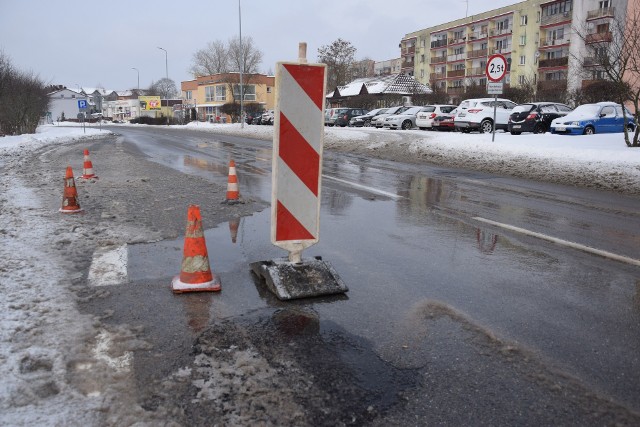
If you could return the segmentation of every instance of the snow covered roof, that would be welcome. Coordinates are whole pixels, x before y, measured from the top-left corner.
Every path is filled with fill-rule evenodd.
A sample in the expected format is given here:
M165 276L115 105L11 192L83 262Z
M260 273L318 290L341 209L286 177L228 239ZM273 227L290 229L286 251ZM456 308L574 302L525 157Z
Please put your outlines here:
M361 94L397 94L402 95L425 94L432 92L428 85L425 85L419 82L412 76L402 73L391 75L357 79L343 86L339 86L332 92L326 95L327 98L333 98L355 96Z

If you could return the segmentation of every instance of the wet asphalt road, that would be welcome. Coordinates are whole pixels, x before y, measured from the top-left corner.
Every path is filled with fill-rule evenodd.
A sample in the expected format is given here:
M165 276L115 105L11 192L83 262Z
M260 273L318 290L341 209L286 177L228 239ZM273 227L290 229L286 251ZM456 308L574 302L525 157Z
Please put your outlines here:
M580 244L635 260L640 259L640 200L619 195L458 170L397 163L325 151L323 176L320 243L304 252L305 256L320 255L332 264L350 289L346 297L291 304L311 309L319 317L319 334L330 336L336 329L356 340L365 340L375 356L399 369L431 369L447 360L430 378L444 377L431 385L437 389L447 378L443 371L452 367L481 371L483 366L501 370L495 359L478 364L478 359L464 362L469 343L480 336L490 348L499 340L501 349L516 348L522 360L535 359L537 364L527 375L539 370L540 377L563 377L578 388L640 413L640 267L488 224L488 220ZM119 127L115 130L157 163L224 184L230 152L236 163L241 194L269 201L271 188L271 145L267 142L189 131ZM267 307L287 307L264 292L246 267L250 262L284 256L269 240L270 213L266 210L232 224L223 224L206 232L209 255L225 287L220 297L202 296L196 306L177 309L197 333L213 317L249 316ZM129 247L129 281L143 283L175 274L173 259L183 246L181 239ZM365 388L378 389L392 382L371 363L366 363L357 355L344 354L343 360L356 372ZM424 346L424 335L442 333L443 348ZM417 320L424 314L440 320L438 306L449 316L428 328ZM172 341L188 343L191 338L176 331ZM411 379L401 379L397 388L410 387ZM454 414L443 422L463 421ZM526 399L546 399L533 392ZM509 401L504 390L498 400ZM476 338L454 340L469 334ZM237 226L235 243L230 235ZM416 420L421 411L416 402Z

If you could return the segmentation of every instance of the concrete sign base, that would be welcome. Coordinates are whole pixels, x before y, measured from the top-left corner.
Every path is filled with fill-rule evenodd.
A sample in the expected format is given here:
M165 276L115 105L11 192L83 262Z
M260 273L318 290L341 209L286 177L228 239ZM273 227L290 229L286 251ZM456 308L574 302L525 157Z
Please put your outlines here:
M345 293L348 289L331 265L319 257L311 259L304 259L299 263L292 263L286 258L280 258L270 261L255 262L250 264L253 273L265 281L267 288L281 300L287 300Z

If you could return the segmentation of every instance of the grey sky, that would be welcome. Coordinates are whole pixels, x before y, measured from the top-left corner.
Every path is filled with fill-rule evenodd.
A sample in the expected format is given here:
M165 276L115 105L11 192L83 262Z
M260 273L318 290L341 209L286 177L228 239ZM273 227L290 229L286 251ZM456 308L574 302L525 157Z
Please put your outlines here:
M145 88L153 81L165 77L165 53L156 47L162 47L168 51L169 77L178 83L192 78L188 71L194 52L214 40L226 40L239 34L238 0L188 2L157 0L115 0L100 3L83 0L0 0L0 48L18 69L36 72L46 83L91 87L99 86L115 90L135 88L137 84L137 73L132 67L138 68L140 73L140 87ZM317 49L332 42L339 37L349 41L357 48L356 59L367 57L378 61L399 57L398 43L405 34L437 24L464 17L467 5L464 0L357 0L343 1L311 0L241 0L242 35L252 37L264 56L262 72L274 71L276 61L297 60L298 42L305 41L308 45L307 59L313 63L317 58ZM469 15L515 3L518 0L468 0Z

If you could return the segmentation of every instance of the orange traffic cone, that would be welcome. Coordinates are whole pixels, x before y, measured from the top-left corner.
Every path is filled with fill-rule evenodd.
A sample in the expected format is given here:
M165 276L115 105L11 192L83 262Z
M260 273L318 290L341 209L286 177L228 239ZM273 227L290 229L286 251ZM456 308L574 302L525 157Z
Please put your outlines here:
M212 272L210 267L199 206L195 205L190 205L188 209L187 222L182 265L180 275L174 278L172 282L172 289L174 293L192 292L199 291L221 291L221 280Z
M77 191L75 185L75 181L73 176L73 172L71 166L67 166L66 172L64 180L64 189L62 207L60 208L60 212L67 213L76 213L82 211L77 200Z
M232 243L236 243L237 239L237 235L240 222L240 218L236 218L229 221L229 228L231 236L231 239Z
M94 174L92 163L89 157L89 153L88 149L84 149L84 154L83 175L78 178L87 179L97 179L98 177Z
M239 203L239 195L238 182L236 172L235 164L234 160L230 160L229 167L228 186L227 188L226 199L223 203L232 204Z

